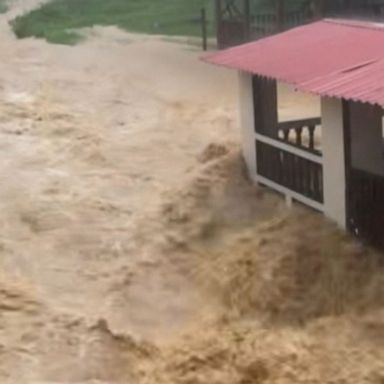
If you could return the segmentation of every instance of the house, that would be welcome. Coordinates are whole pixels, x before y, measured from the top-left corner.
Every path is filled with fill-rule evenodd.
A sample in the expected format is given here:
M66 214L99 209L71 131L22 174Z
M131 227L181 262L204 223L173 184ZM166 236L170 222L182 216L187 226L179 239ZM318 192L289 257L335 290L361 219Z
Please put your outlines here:
M355 17L378 20L384 18L384 0L263 0L214 0L215 8L216 30L218 47L223 48L250 41L279 32L320 19L324 17L337 17L348 18Z
M241 120L243 141L242 145L243 153L251 179L284 194L288 202L295 200L322 212L341 227L346 228L358 236L384 249L384 151L383 128L384 88L384 25L376 23L334 19L325 19L256 41L210 54L203 59L210 63L237 70L239 74ZM293 85L298 92L307 92L318 96L321 107L321 116L293 121L279 121L277 87L279 82Z

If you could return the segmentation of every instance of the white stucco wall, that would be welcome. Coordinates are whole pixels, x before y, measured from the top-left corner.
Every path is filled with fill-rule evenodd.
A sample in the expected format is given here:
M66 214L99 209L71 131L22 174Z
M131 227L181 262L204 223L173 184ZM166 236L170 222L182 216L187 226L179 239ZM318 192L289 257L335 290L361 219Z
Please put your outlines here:
M255 137L255 129L253 100L252 77L251 73L239 72L239 101L240 121L242 137L242 148L243 154L248 170L250 176L254 181L256 178L256 173L257 169L256 160Z
M321 103L322 115L322 137L323 159L324 191L324 211L325 215L338 224L342 228L346 228L346 193L345 174L344 141L343 112L342 101L337 99L329 98L323 98Z

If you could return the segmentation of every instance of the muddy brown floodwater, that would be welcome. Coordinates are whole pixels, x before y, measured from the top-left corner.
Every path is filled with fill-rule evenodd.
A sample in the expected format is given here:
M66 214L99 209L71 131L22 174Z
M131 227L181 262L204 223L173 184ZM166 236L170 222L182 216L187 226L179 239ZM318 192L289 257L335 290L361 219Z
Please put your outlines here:
M384 384L384 276L382 256L355 243L314 212L299 207L287 212L280 197L252 186L246 179L239 151L236 80L232 73L207 66L198 60L200 52L192 46L155 37L130 35L111 27L87 29L88 40L75 47L56 46L32 39L16 41L6 21L40 2L15 0L8 14L0 16L0 173L0 382L8 384L67 383L96 384L341 384ZM318 107L310 96L299 96L283 88L281 115L312 115ZM301 109L294 108L299 98Z

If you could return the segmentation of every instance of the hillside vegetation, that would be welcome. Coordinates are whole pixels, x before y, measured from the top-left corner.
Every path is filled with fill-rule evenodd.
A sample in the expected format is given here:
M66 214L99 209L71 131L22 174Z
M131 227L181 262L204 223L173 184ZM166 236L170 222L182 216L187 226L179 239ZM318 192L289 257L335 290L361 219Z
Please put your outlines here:
M200 12L202 7L206 8L208 16L208 34L214 34L213 0L80 0L52 0L39 8L25 15L16 18L12 23L13 29L18 38L33 37L43 38L53 43L74 44L80 40L81 36L76 30L80 28L89 27L96 25L115 25L126 30L136 32L154 34L188 36L197 36L201 35ZM273 11L273 3L269 0L254 0L251 5L253 14ZM294 10L302 7L308 0L290 0L287 4L287 10ZM4 0L0 0L0 11L2 6Z
M200 11L202 7L207 7L211 21L213 9L211 0L96 0L53 0L37 9L12 21L12 27L18 38L32 37L44 38L52 43L73 44L78 42L81 36L76 30L80 28L98 25L114 25L129 31L156 34L190 36L197 36L201 33L200 18ZM213 22L209 29L213 32Z

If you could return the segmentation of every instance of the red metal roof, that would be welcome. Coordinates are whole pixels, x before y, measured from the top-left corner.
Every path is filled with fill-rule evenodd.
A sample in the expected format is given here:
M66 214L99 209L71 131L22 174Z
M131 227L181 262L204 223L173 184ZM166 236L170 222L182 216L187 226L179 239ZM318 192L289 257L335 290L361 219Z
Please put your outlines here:
M298 90L307 91L323 96L336 97L377 104L384 106L384 24L328 19L293 29L289 31L253 42L207 55L204 60L211 63L272 78L295 85Z

